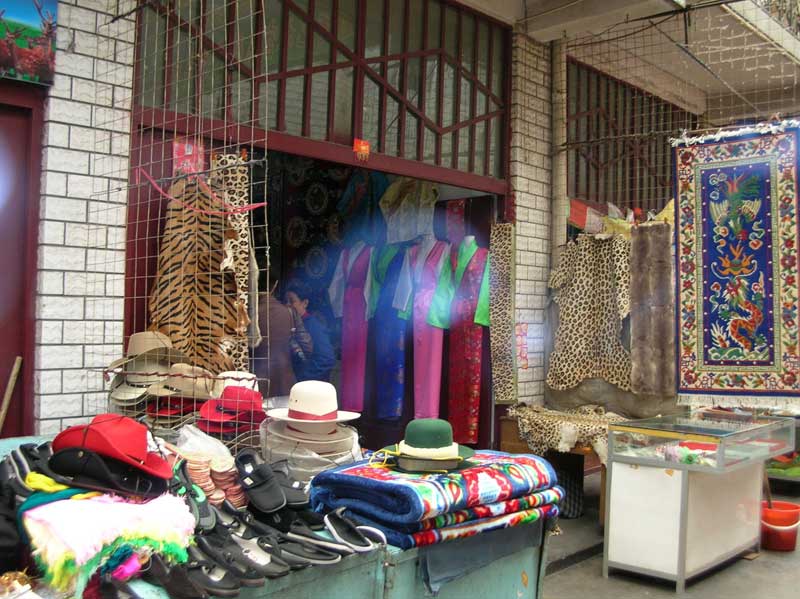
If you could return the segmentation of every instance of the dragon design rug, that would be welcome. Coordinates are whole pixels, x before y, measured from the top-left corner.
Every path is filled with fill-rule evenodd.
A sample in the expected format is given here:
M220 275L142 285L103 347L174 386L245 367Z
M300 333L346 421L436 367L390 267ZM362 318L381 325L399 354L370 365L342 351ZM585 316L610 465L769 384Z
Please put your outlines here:
M770 131L678 141L675 147L677 231L677 283L678 313L677 328L679 399L683 404L762 407L783 406L800 399L800 357L798 345L798 127L776 127Z

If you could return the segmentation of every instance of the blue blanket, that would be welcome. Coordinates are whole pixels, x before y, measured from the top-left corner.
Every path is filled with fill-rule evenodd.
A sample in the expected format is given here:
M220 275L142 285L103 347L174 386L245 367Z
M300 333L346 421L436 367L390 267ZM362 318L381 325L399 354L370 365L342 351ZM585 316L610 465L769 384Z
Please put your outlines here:
M554 486L557 480L554 470L546 460L534 455L513 454L483 450L477 452L469 461L475 465L457 471L425 474L402 472L388 465L370 464L365 461L322 472L313 479L311 485L311 502L314 509L324 511L344 507L371 520L384 523L391 528L425 521L442 515L519 498Z

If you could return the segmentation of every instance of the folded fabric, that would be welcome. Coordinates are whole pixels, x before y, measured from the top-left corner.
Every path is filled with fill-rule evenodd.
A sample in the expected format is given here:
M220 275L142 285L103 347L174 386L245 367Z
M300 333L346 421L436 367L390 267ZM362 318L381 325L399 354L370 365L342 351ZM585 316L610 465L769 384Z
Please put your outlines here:
M441 515L521 497L554 486L557 481L555 471L547 461L537 456L481 450L469 460L473 466L446 473L418 473L402 472L388 465L374 464L364 461L322 472L313 479L311 485L311 501L313 509L320 511L345 507L363 516L391 525L418 523Z
M344 512L358 522L378 528L385 534L389 544L405 549L426 546L455 540L494 530L506 528L528 523L544 518L556 517L559 513L557 504L549 504L543 506L492 517L484 518L450 526L422 531L410 534L392 529L352 512Z
M30 539L34 557L44 573L45 581L60 590L75 589L75 595L79 594L92 574L116 552L127 546L138 552L154 551L163 554L171 561L182 562L187 560L186 548L191 540L195 523L190 511L182 499L171 495L163 495L145 503L133 503L114 496L103 495L81 501L57 501L28 510L23 514L23 525Z
M468 522L522 511L551 504L558 504L566 496L563 487L555 486L549 489L518 498L487 505L481 505L451 513L441 515L414 524L395 526L398 531L413 533L428 530L439 529Z
M559 486L529 495L492 504L476 506L448 514L444 514L419 522L404 524L382 522L349 509L348 513L355 515L372 525L384 528L389 528L399 533L412 534L425 531L445 528L464 523L491 518L553 504L559 504L565 495L564 489Z

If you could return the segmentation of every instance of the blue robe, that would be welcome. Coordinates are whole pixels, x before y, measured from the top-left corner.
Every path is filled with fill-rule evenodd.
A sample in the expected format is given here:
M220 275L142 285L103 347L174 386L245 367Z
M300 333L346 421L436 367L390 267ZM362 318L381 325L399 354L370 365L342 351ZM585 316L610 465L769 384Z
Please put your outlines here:
M403 264L406 246L395 245L383 247L373 269L373 292L378 289L374 308L373 325L375 333L376 363L376 388L377 418L384 420L393 420L402 417L405 392L405 356L406 334L408 323L393 306L394 299Z

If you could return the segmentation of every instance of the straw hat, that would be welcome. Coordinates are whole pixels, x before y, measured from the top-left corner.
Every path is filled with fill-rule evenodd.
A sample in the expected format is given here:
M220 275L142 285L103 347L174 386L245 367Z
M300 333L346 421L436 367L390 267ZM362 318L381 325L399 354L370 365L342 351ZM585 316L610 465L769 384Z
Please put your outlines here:
M336 430L336 423L353 420L360 417L360 413L338 410L338 401L335 387L329 383L320 381L304 381L296 384L291 388L288 407L271 409L267 413L268 417L272 419L290 423L294 429L313 435L326 435Z
M319 454L341 453L350 451L354 443L353 429L344 425L337 425L336 430L331 433L322 435L313 435L294 429L288 422L272 421L267 424L267 433L282 442L291 443L303 446Z
M109 366L110 370L119 368L136 359L145 358L170 364L188 361L188 356L181 351L174 348L168 336L156 331L147 331L132 334L129 339L125 357L113 361Z
M208 399L219 397L221 390L220 381L210 372L202 368L183 363L178 363L171 366L166 379L147 388L147 394L158 397L165 397L178 395L186 398L203 399Z

